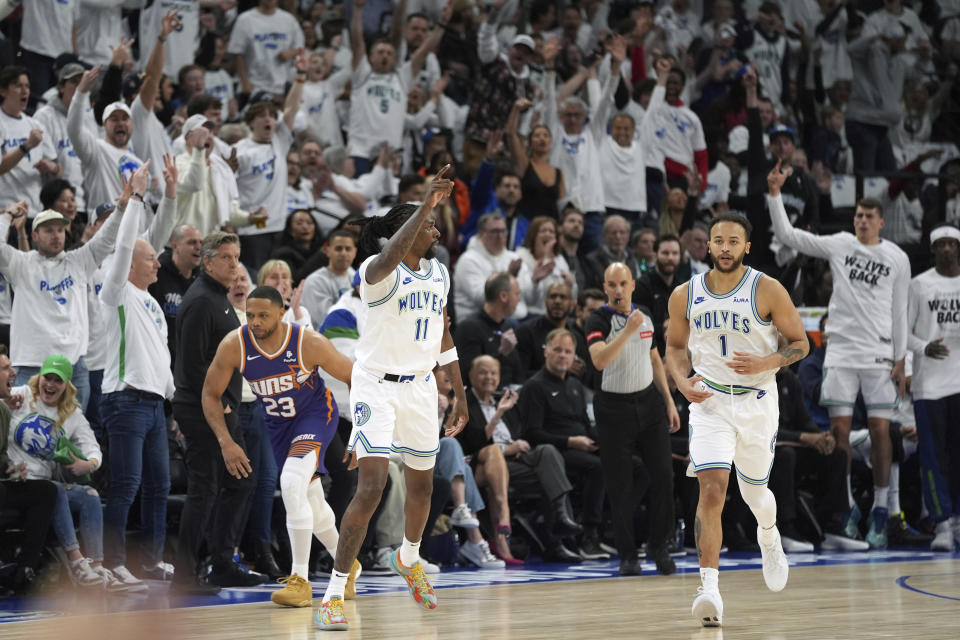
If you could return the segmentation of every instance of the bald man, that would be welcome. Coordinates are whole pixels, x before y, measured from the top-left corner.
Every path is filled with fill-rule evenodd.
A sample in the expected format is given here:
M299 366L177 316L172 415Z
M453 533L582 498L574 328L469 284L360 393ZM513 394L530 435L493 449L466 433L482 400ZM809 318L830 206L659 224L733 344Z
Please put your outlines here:
M647 311L632 304L635 282L631 271L624 263L614 262L604 270L603 287L608 303L592 313L585 324L590 357L601 376L600 387L593 399L599 437L600 455L615 528L621 575L639 575L641 571L633 523L636 499L646 488L646 477L642 483L634 481L644 465L649 479L648 507L650 516L647 557L653 559L659 572L667 576L677 571L669 549L674 520L672 459L669 434L680 429L680 419L668 386L664 366L654 340L654 324Z

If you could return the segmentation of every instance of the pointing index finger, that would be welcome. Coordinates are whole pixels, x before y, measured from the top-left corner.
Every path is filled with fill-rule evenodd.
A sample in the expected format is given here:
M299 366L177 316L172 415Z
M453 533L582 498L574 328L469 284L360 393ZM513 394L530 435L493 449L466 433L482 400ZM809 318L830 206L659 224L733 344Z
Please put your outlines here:
M449 170L450 166L449 164L445 164L440 170L436 175L435 174L434 180L438 180L442 179L445 173Z

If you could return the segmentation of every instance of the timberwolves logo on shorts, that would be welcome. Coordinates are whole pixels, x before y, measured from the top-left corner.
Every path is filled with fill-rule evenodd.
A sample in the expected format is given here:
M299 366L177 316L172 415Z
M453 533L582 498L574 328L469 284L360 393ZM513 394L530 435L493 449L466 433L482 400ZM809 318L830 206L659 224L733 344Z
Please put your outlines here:
M359 402L355 404L354 415L354 420L355 426L362 426L371 418L371 409L365 402Z
M25 417L15 428L14 437L17 443L31 456L47 460L51 459L56 448L56 444L59 434L59 429L55 421L48 417L33 413Z

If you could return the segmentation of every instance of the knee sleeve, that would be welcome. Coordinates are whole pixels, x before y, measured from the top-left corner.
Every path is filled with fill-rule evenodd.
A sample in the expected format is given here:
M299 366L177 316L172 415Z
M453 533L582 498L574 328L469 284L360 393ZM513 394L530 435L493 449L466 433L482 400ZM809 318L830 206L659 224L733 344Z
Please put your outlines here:
M757 485L746 482L738 475L738 484L742 497L751 510L760 526L764 528L769 528L776 524L776 516L777 510L775 497L766 485Z
M336 526L336 520L334 512L325 499L322 484L319 479L310 483L307 495L312 511L313 534L328 550L334 556L339 542L339 536Z
M280 474L280 484L282 496L287 515L286 521L289 528L294 529L311 529L313 524L313 516L308 496L308 489L317 465L317 454L315 450L302 458L290 457L286 459Z

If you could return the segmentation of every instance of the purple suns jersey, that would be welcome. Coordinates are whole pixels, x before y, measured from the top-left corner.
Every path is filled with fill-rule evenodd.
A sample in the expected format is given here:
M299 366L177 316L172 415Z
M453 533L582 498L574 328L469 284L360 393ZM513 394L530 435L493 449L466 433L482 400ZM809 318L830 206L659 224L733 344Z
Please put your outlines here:
M319 413L329 421L335 410L331 394L327 390L322 379L315 370L308 370L303 367L301 349L305 331L299 324L289 323L283 344L277 352L269 355L259 347L247 324L240 327L240 338L242 363L240 371L262 403L267 423L285 423L309 413Z

